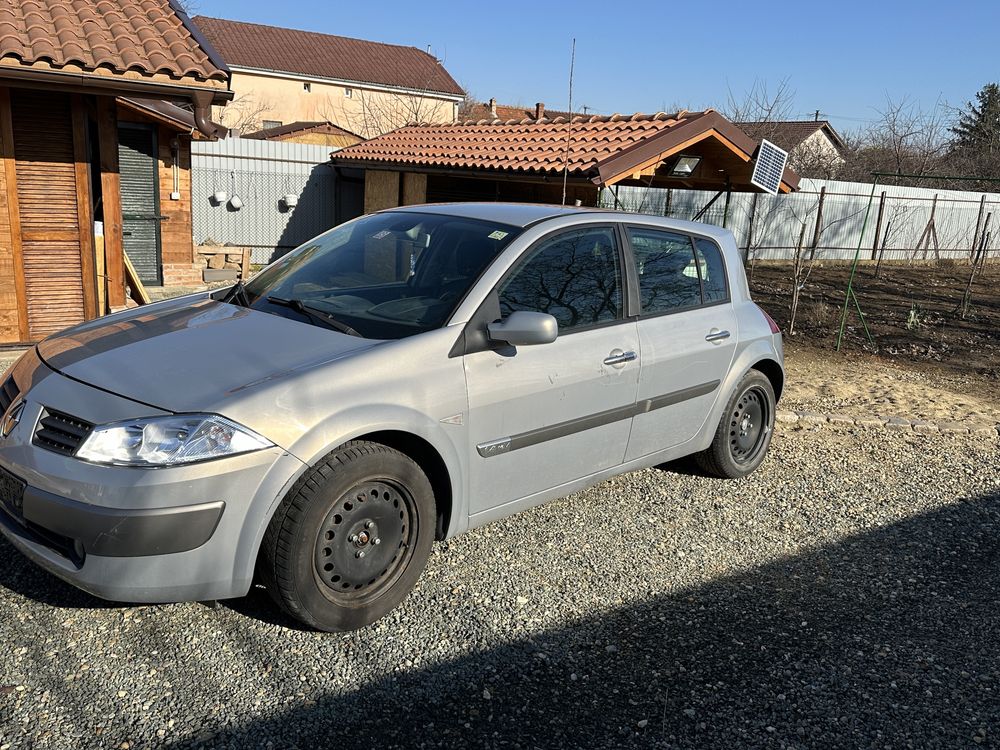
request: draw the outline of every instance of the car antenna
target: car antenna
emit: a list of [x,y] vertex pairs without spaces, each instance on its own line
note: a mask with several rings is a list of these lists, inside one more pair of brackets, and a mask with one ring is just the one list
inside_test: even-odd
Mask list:
[[562,197],[562,205],[566,205],[567,196],[568,164],[571,141],[571,135],[573,120],[572,97],[574,67],[575,63],[575,48],[576,40],[574,36],[572,40],[571,51],[571,60],[569,76],[569,93],[568,98],[569,120],[567,126],[566,149],[565,147],[563,178]]

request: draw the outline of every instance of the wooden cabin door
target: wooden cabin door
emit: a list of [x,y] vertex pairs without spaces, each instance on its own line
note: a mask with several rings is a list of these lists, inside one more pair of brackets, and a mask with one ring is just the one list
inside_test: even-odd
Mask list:
[[93,235],[89,163],[87,157],[87,125],[81,101],[68,94],[12,89],[10,93],[13,142],[16,176],[16,195],[29,340],[37,340],[96,315],[94,296],[96,288],[93,266]]

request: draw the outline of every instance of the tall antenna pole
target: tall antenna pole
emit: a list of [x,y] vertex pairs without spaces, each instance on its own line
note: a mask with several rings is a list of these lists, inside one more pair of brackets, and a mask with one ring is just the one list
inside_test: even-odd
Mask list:
[[569,77],[569,95],[568,99],[569,119],[567,126],[566,148],[564,158],[563,188],[562,191],[562,205],[566,205],[567,193],[568,169],[568,163],[571,140],[571,134],[573,117],[572,100],[573,79],[575,60],[575,36],[572,40],[571,53],[571,61]]

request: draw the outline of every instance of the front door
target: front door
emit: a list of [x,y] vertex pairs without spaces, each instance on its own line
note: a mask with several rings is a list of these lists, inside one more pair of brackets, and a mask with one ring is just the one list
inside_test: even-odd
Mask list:
[[620,464],[625,454],[638,380],[636,323],[624,319],[622,258],[614,227],[596,225],[549,235],[528,251],[495,290],[502,317],[520,309],[551,313],[559,323],[559,337],[551,344],[493,349],[466,355],[465,364],[469,397],[470,463],[470,512],[473,516]]
[[640,407],[634,420],[625,460],[633,460],[689,441],[699,432],[715,402],[734,356],[738,332],[736,316],[731,305],[724,262],[719,247],[709,239],[649,227],[629,226],[627,232],[635,264],[641,314],[638,325],[642,363],[637,400]]
[[124,244],[125,251],[143,284],[158,285],[162,283],[161,266],[161,240],[157,175],[158,177],[155,130],[150,126],[128,123],[119,123],[119,158]]

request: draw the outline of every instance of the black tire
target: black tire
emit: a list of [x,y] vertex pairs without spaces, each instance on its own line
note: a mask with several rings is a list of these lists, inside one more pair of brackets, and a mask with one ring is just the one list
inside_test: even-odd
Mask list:
[[416,583],[426,563],[434,537],[435,505],[431,484],[417,464],[397,450],[375,443],[354,440],[338,448],[300,480],[280,505],[266,531],[261,548],[260,573],[266,587],[279,606],[292,617],[316,629],[332,632],[359,629],[382,617],[402,601]]
[[775,418],[776,399],[772,385],[764,374],[756,370],[750,370],[742,378],[726,406],[710,447],[694,457],[701,469],[707,473],[722,478],[738,478],[745,477],[756,469],[764,459],[772,438]]

